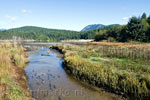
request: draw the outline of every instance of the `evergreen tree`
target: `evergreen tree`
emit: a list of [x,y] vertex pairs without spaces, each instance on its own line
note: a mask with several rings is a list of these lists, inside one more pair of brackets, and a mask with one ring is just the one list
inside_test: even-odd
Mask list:
[[148,29],[146,33],[147,41],[150,42],[150,15],[147,19],[147,23],[149,24]]
[[142,17],[140,18],[145,19],[147,18],[146,13],[143,13]]
[[147,19],[147,21],[149,24],[150,26],[150,15]]
[[129,40],[138,41],[144,41],[146,37],[146,32],[145,34],[146,31],[145,24],[141,19],[136,17],[132,17],[129,21],[127,25],[127,27],[126,31],[129,37],[128,36]]

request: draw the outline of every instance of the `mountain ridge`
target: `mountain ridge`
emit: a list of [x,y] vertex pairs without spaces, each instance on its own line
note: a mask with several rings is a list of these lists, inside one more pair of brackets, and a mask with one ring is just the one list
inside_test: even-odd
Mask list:
[[49,30],[62,31],[68,31],[77,32],[79,31],[70,30],[62,29],[58,29],[48,28],[37,26],[20,26],[22,27],[18,27],[9,29],[7,30],[27,30],[32,28],[35,29],[40,29]]
[[88,25],[81,30],[81,32],[89,31],[98,29],[102,29],[107,27],[118,26],[120,24],[112,24],[108,25],[98,24],[90,24],[92,25]]

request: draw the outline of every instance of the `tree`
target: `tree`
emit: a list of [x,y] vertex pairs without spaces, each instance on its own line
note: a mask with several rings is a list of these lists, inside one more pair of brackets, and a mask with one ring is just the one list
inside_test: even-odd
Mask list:
[[129,37],[130,37],[128,33],[127,35],[126,28],[127,30],[127,26],[125,25],[121,27],[121,31],[120,32],[118,41],[120,42],[124,42],[128,41]]
[[105,29],[101,29],[103,30],[100,30],[96,32],[95,41],[107,40],[105,39],[107,39],[107,31]]
[[142,14],[141,19],[146,19],[147,18],[146,13],[143,13],[143,16]]
[[146,33],[147,41],[150,42],[150,16],[147,18],[147,22],[149,25],[148,29]]
[[149,24],[150,26],[150,15],[147,19],[147,21]]
[[127,25],[126,31],[129,39],[129,40],[138,41],[145,41],[146,37],[146,31],[147,31],[145,27],[145,22],[141,20],[141,19],[136,17],[132,17],[129,21]]
[[114,26],[110,28],[109,28],[107,32],[109,38],[110,37],[115,38],[117,40],[119,40],[120,33],[121,31],[121,26]]

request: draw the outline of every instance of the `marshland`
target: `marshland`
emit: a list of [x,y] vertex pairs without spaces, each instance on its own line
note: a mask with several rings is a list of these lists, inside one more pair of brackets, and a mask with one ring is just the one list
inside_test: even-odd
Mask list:
[[149,77],[150,70],[149,65],[150,63],[149,59],[150,55],[150,44],[144,44],[122,43],[103,42],[71,43],[73,42],[63,43],[65,42],[55,43],[18,43],[14,42],[14,43],[7,42],[5,43],[1,43],[1,82],[1,93],[2,91],[1,99],[3,100],[7,99],[14,100],[21,100],[19,99],[28,100],[32,99],[41,100],[53,99],[56,100],[70,100],[70,98],[73,100],[79,99],[86,100],[89,98],[89,100],[127,100],[125,99],[134,100],[143,100],[149,98],[150,92],[150,81]]
[[[97,45],[81,45],[83,46],[77,45],[69,45],[53,46],[52,48],[56,49],[60,51],[64,54],[64,59],[63,64],[66,71],[74,77],[78,79],[86,82],[95,86],[104,88],[107,90],[112,92],[123,96],[131,100],[136,99],[138,100],[141,99],[149,98],[150,94],[149,86],[150,86],[149,81],[150,83],[149,74],[150,71],[149,66],[149,54],[150,50],[149,45],[136,45],[128,44],[110,43],[105,43],[101,42]],[[144,48],[141,49],[142,46],[146,47],[143,49]]]
[[0,5],[1,12],[0,15],[0,100],[150,100],[150,12],[150,1],[142,0],[1,0]]

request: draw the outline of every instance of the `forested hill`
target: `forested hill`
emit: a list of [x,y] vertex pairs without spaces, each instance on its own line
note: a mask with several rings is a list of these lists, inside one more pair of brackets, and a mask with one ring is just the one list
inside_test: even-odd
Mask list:
[[9,39],[18,38],[27,40],[28,39],[32,39],[41,41],[45,41],[47,40],[51,41],[55,41],[67,39],[80,39],[80,34],[81,34],[80,32],[65,30],[50,29],[46,28],[31,26],[26,26],[24,27],[16,28],[3,31],[0,31],[0,39]]
[[[4,40],[9,39],[7,40],[15,39],[30,40],[45,41],[49,40],[47,41],[57,41],[69,39],[94,39],[96,35],[96,34],[100,29],[101,31],[101,28],[96,30],[93,30],[82,32],[73,31],[65,30],[51,29],[39,27],[31,26],[24,26],[26,27],[15,28],[7,30],[0,31],[0,40]],[[103,28],[105,29],[110,28],[108,27]],[[115,26],[110,26],[110,27],[114,27]]]
[[[46,28],[34,26],[23,26],[25,27],[13,28],[8,30],[15,31],[29,31],[27,32],[32,31],[36,32],[45,31],[50,31],[48,32],[52,31],[53,33],[53,31],[57,32],[61,32],[59,31],[64,32],[62,31],[67,32],[65,31],[73,32],[73,31],[67,30],[53,29]],[[76,31],[74,31],[74,32],[75,32]]]

